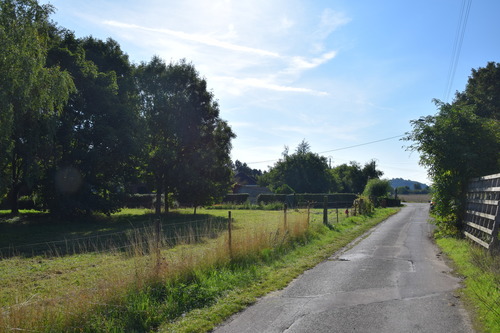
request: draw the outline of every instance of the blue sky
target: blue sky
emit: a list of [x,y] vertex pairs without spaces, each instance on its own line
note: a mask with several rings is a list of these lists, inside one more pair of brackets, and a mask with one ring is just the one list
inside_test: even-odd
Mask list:
[[459,58],[449,90],[450,70],[463,0],[432,0],[410,1],[399,0],[317,1],[295,0],[141,0],[49,0],[57,12],[51,18],[60,25],[75,32],[77,37],[93,36],[101,39],[114,38],[133,63],[147,62],[155,54],[169,62],[184,58],[193,63],[219,102],[222,118],[228,121],[237,137],[233,142],[232,158],[248,163],[252,168],[266,170],[280,157],[286,145],[292,152],[303,139],[309,143],[312,151],[331,159],[332,166],[353,161],[363,164],[374,159],[386,178],[406,178],[430,184],[425,169],[418,165],[419,156],[404,149],[407,144],[398,137],[411,129],[409,120],[436,113],[432,98],[450,102],[456,90],[463,91],[471,69],[485,66],[488,61],[500,62],[500,0],[474,0],[471,5]]

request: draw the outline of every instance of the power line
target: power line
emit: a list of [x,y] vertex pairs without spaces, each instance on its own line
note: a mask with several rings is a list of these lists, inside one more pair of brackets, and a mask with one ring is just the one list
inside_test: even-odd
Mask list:
[[355,145],[346,147],[339,148],[331,150],[320,152],[318,154],[330,153],[331,152],[348,149],[362,146],[380,142],[389,140],[405,136],[404,133],[403,135],[399,135],[383,139],[373,141],[365,143]]
[[466,28],[472,2],[472,0],[463,0],[460,12],[459,17],[452,53],[445,91],[445,101],[448,101],[454,79],[458,63],[460,56],[461,50]]
[[[402,137],[406,135],[404,134],[400,135],[399,135],[386,138],[368,142],[360,144],[329,150],[317,153],[319,154],[323,154],[342,150],[354,148],[371,144],[389,140]],[[247,165],[250,164],[256,164],[274,162],[279,160],[277,159],[273,159],[275,160],[270,160],[246,163]]]

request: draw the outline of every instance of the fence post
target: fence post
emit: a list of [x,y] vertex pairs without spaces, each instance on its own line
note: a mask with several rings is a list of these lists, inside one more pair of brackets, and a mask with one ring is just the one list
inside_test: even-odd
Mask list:
[[284,228],[286,232],[287,229],[287,205],[285,202],[284,207]]
[[489,252],[493,254],[494,253],[496,254],[500,249],[498,237],[499,236],[500,222],[500,203],[497,203],[496,215],[495,218],[492,230],[492,240],[490,244],[489,251]]
[[232,215],[231,211],[228,211],[228,246],[229,256],[231,260],[233,259],[232,246]]
[[323,218],[323,222],[326,226],[328,223],[328,196],[324,196],[324,205]]
[[336,209],[336,218],[338,224],[339,222],[339,217],[338,206]]
[[161,225],[160,218],[156,218],[158,219],[155,219],[155,246],[156,264],[156,268],[159,269],[161,263],[160,261],[161,255],[160,251],[161,233]]
[[307,225],[309,228],[310,224],[310,203],[308,203],[307,210]]

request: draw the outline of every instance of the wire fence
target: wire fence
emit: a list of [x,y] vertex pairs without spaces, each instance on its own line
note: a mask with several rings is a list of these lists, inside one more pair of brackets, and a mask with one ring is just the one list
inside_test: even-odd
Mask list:
[[[0,247],[0,258],[6,258],[16,256],[28,257],[40,255],[49,256],[56,256],[89,252],[118,251],[123,251],[148,241],[139,239],[152,235],[155,232],[154,227],[155,221],[150,221],[148,224],[141,227],[136,227],[116,232],[101,233],[94,235],[78,237],[66,237],[62,239],[52,240],[23,244],[12,244],[8,246]],[[160,221],[162,234],[161,238],[165,245],[174,246],[180,242],[184,242],[189,239],[196,241],[206,237],[214,238],[227,228],[227,218],[221,218],[213,217],[211,218],[199,219],[177,222]]]
[[[23,246],[26,252],[41,251],[44,246],[46,253],[61,253],[84,249],[87,243],[92,243],[91,249],[106,251],[124,251],[141,249],[147,252],[160,244],[150,244],[156,240],[155,233],[159,229],[161,234],[160,245],[163,249],[174,244],[187,244],[221,236],[225,233],[231,235],[232,226],[232,218],[229,211],[228,217],[213,218],[169,223],[165,222],[160,224],[161,228],[157,229],[155,224],[162,221],[157,220],[151,221],[150,225],[128,230],[65,240],[55,240],[51,242],[40,242],[22,245],[15,248],[11,247],[6,249],[20,253]],[[27,323],[18,325],[7,320],[9,313],[19,310],[22,314],[23,310],[36,309],[50,310],[50,306],[56,306],[60,314],[67,314],[68,318],[78,318],[77,314],[73,313],[73,303],[80,299],[87,299],[89,306],[110,309],[114,312],[126,313],[131,312],[148,313],[152,310],[142,310],[127,304],[116,304],[108,298],[99,296],[99,291],[95,288],[103,288],[96,285],[95,287],[78,289],[78,292],[69,292],[60,296],[52,295],[48,297],[35,294],[18,303],[0,308],[0,325],[8,331],[15,331],[38,332]],[[204,246],[202,252],[191,252],[193,247],[182,247],[180,251],[166,251],[161,253],[161,258],[168,266],[169,270],[175,271],[177,261],[181,266],[187,264],[182,260],[193,260],[193,265],[197,262],[206,263],[212,255],[216,256],[217,246],[224,244],[229,244],[229,252],[228,257],[232,258],[230,236],[222,238],[215,242],[209,242],[208,246]],[[269,230],[264,226],[265,232],[270,237],[278,235],[285,239],[289,232],[286,228],[288,223],[289,230],[293,229],[292,215],[304,219],[305,211],[301,211],[297,214],[287,214],[286,209],[283,214],[276,214],[276,223],[269,223]],[[239,241],[238,237],[253,238],[252,232],[240,226],[234,230],[239,231],[235,243]],[[151,262],[154,266],[158,253],[151,253],[152,255],[144,258],[144,263]],[[73,327],[70,323],[65,329],[79,331],[84,327]],[[126,273],[132,279],[137,279],[138,271]],[[154,293],[165,292],[160,287],[157,291],[153,285],[149,290]],[[133,259],[138,261],[135,267],[141,267],[142,259]],[[85,269],[87,263],[82,263],[83,266],[73,269]],[[193,259],[193,254],[199,255],[201,257]],[[42,319],[44,314],[35,314]],[[124,240],[120,245],[117,240]],[[113,246],[106,249],[104,245]],[[3,323],[1,316],[6,317]],[[104,240],[107,236],[111,240]],[[109,287],[116,288],[115,284]],[[78,246],[69,243],[80,244]],[[102,244],[103,248],[99,249]]]

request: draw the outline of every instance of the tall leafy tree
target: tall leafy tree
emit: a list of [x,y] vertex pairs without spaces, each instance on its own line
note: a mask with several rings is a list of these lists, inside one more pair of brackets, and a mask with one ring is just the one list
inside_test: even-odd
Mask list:
[[48,19],[53,10],[50,5],[40,5],[34,0],[5,0],[0,2],[0,115],[1,124],[0,145],[2,152],[0,159],[0,170],[3,180],[9,182],[0,184],[0,195],[8,187],[10,204],[13,215],[18,213],[17,199],[22,188],[29,192],[36,184],[40,171],[41,150],[47,139],[51,138],[58,111],[62,109],[74,87],[70,74],[55,66],[47,67],[46,62],[48,48],[50,24]]
[[500,63],[490,62],[485,67],[476,69],[473,68],[466,87],[463,92],[457,92],[455,100],[453,104],[458,105],[468,106],[472,107],[474,114],[484,118],[494,119],[495,120],[500,121]]
[[324,193],[329,192],[331,183],[331,178],[327,158],[311,152],[309,144],[304,140],[298,146],[294,154],[288,154],[287,148],[283,154],[283,158],[278,161],[270,170],[262,175],[259,179],[259,183],[264,186],[269,186],[273,191],[277,192],[286,191],[290,188],[297,193]]
[[338,191],[345,193],[362,193],[369,179],[379,179],[384,173],[376,168],[376,163],[373,159],[362,167],[359,163],[352,161],[348,164],[342,164],[332,169],[331,172],[334,178],[338,180]]
[[122,207],[123,203],[125,184],[135,166],[134,159],[137,155],[139,141],[138,124],[138,101],[132,75],[133,69],[126,56],[115,41],[109,40],[105,42],[92,38],[76,39],[72,32],[62,31],[54,35],[54,45],[49,54],[49,61],[66,69],[73,75],[77,90],[71,97],[58,122],[55,144],[51,160],[48,164],[44,187],[42,191],[44,199],[51,211],[58,214],[73,214],[90,213],[96,211],[110,213]]
[[427,168],[428,173],[433,182],[434,193],[436,201],[436,210],[441,216],[443,222],[449,227],[460,227],[465,205],[465,196],[467,189],[467,183],[470,178],[498,172],[500,168],[500,125],[497,121],[480,117],[475,114],[472,107],[455,104],[448,104],[436,101],[439,111],[437,115],[411,121],[413,129],[405,139],[415,143],[408,148],[420,152],[420,163]]
[[404,139],[413,142],[408,149],[420,152],[420,163],[427,168],[429,175],[433,182],[434,195],[436,199],[435,209],[439,214],[438,220],[443,231],[454,232],[460,229],[465,207],[465,196],[469,179],[475,177],[496,173],[500,170],[500,124],[498,120],[500,81],[498,64],[490,63],[484,68],[473,70],[464,92],[457,93],[455,99],[451,104],[435,100],[438,110],[437,115],[424,117],[411,121],[412,130]]
[[149,174],[157,195],[156,213],[161,213],[160,200],[163,193],[173,193],[186,202],[190,201],[194,206],[211,201],[212,197],[220,192],[221,187],[225,190],[230,178],[230,165],[229,154],[231,147],[231,140],[234,135],[227,123],[219,118],[219,107],[212,94],[207,88],[206,81],[200,77],[193,65],[183,60],[168,65],[158,57],[154,57],[150,62],[141,64],[138,69],[138,81],[142,99],[143,115],[147,125],[147,144],[148,154],[147,163]]

